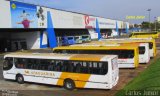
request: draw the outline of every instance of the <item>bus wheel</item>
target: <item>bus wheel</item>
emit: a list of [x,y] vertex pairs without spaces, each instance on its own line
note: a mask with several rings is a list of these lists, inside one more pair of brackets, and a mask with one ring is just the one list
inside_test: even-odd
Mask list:
[[20,84],[23,84],[24,83],[24,79],[22,75],[18,74],[16,77],[16,81]]
[[69,79],[65,80],[64,81],[64,88],[68,90],[72,90],[75,89],[75,84],[73,80]]

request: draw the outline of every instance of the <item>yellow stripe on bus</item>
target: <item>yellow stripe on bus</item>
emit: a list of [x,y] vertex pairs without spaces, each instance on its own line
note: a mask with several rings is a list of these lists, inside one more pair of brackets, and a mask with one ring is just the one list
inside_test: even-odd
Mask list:
[[91,55],[93,56],[89,55],[77,55],[73,56],[69,59],[72,60],[76,60],[89,61],[99,61],[105,56],[103,55]]
[[74,81],[76,87],[79,88],[84,88],[86,84],[86,81],[88,81],[91,75],[89,74],[84,74],[70,73],[62,72],[62,73],[59,80],[58,79],[57,85],[63,86],[64,84],[64,80],[66,79],[70,79]]

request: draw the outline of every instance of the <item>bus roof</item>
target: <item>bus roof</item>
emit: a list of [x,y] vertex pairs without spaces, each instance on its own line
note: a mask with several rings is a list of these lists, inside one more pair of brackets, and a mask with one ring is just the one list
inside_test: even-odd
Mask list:
[[104,57],[106,61],[107,58],[108,59],[112,59],[116,57],[116,55],[97,55],[91,54],[93,55],[87,54],[64,54],[50,53],[30,53],[18,52],[14,52],[16,53],[11,53],[4,56],[4,58],[8,57],[27,58],[32,58],[47,59],[52,59],[67,60],[76,60],[91,61],[99,61],[103,60]]
[[101,41],[99,45],[98,43],[99,42],[95,43],[90,42],[90,43],[81,44],[69,45],[72,46],[99,46],[97,47],[104,46],[108,46],[106,47],[111,46],[120,46],[120,44],[114,43],[116,44],[112,43],[106,43],[106,44],[102,42],[103,44],[102,46]]
[[104,41],[117,40],[155,40],[152,38],[120,38],[118,39],[102,39],[99,41]]
[[148,42],[154,42],[156,40],[152,39],[119,39],[121,40],[117,39],[118,40],[114,39],[116,40],[111,39],[113,40],[103,40],[99,42],[116,42],[114,43],[118,42],[122,42],[126,43],[131,42],[138,42],[142,43],[145,42],[143,43]]
[[63,46],[54,48],[53,50],[59,49],[60,50],[79,50],[77,49],[86,50],[111,50],[109,49],[118,50],[118,49],[125,50],[133,50],[137,48],[138,50],[138,45],[132,46],[128,44],[127,46],[127,43],[125,47],[124,45],[118,46],[102,46],[104,45],[100,46],[88,46],[90,45],[86,46],[80,46],[82,45],[78,46]]
[[[132,43],[132,46],[133,48],[133,46],[138,47],[140,43],[140,42],[129,42],[125,41],[127,42],[123,41],[105,41],[107,42],[103,41],[94,41],[92,42],[84,44],[87,46],[96,46],[103,47],[101,46],[108,47],[114,47],[121,48],[119,47],[123,48],[127,46],[128,47],[130,47],[131,45],[130,43]],[[77,45],[72,45],[75,46],[79,46]],[[82,44],[79,45],[84,46]]]
[[158,33],[156,32],[147,32],[141,31],[143,32],[131,32],[134,33],[149,33],[147,34],[152,33],[150,34],[154,33]]

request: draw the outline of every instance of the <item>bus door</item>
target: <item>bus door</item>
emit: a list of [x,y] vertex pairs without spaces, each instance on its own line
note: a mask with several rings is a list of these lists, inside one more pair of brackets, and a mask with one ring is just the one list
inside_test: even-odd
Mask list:
[[153,43],[151,42],[149,42],[149,47],[150,53],[150,57],[154,57],[154,52]]
[[111,63],[112,67],[112,80],[113,84],[111,85],[115,86],[117,81],[119,77],[119,70],[118,63],[117,59],[119,58],[115,58],[111,60],[112,65]]

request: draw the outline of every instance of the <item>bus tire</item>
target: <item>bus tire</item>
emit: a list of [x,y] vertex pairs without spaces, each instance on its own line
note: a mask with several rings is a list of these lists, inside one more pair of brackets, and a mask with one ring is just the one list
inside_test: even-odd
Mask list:
[[20,74],[19,73],[16,77],[16,81],[20,84],[23,84],[24,82],[24,77]]
[[75,85],[74,81],[70,79],[66,79],[65,81],[64,79],[64,88],[68,90],[74,90],[75,89]]

